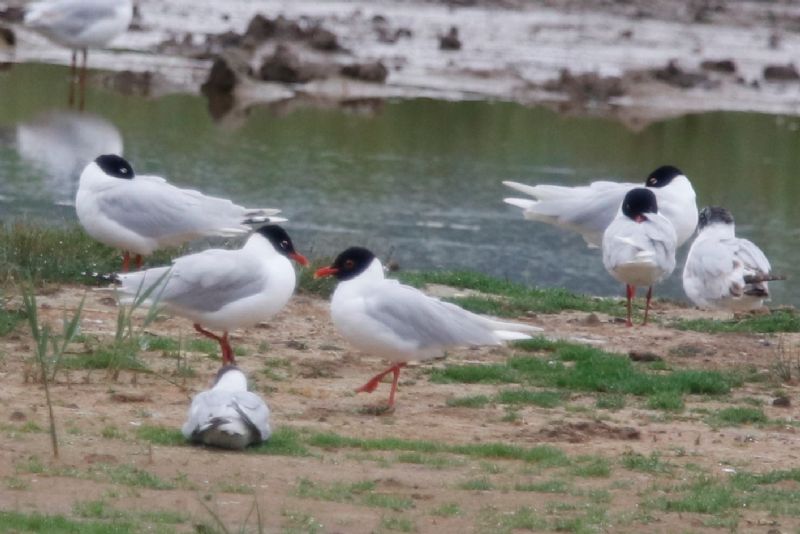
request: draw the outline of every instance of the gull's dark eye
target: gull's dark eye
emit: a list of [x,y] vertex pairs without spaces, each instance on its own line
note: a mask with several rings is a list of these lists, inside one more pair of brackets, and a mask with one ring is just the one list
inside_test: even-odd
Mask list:
[[127,174],[127,169],[123,167],[122,169],[121,167],[119,171],[123,174]]
[[355,264],[356,263],[352,260],[349,260],[345,261],[345,269],[350,270],[354,268]]
[[654,177],[652,177],[648,180],[650,184],[655,184],[657,183],[657,179]]
[[285,249],[289,248],[289,242],[286,240],[282,240],[280,244],[281,248]]

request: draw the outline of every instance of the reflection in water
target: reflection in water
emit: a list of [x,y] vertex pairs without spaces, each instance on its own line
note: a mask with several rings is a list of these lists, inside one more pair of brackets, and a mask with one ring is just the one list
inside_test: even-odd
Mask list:
[[[800,179],[800,132],[798,119],[746,113],[715,113],[687,116],[656,123],[634,132],[616,122],[599,118],[566,117],[545,109],[500,102],[387,101],[376,113],[309,106],[299,107],[297,101],[249,108],[234,120],[217,123],[209,115],[204,97],[175,94],[153,99],[121,95],[94,86],[90,100],[93,110],[118,126],[125,140],[125,153],[140,173],[165,176],[172,182],[245,204],[280,206],[290,222],[289,229],[298,246],[318,257],[334,255],[351,245],[364,245],[384,258],[390,252],[403,269],[472,269],[534,285],[557,286],[598,295],[621,295],[620,289],[603,267],[599,251],[587,249],[580,235],[524,220],[518,210],[501,202],[508,193],[501,180],[576,185],[602,179],[640,183],[649,171],[667,162],[683,169],[692,181],[700,207],[711,204],[729,207],[737,221],[737,232],[758,244],[770,258],[774,271],[800,280]],[[23,64],[0,76],[0,129],[11,130],[61,102],[62,94],[52,89],[65,82],[64,67]],[[17,154],[14,139],[4,140],[0,130],[0,193],[14,200],[0,203],[0,217],[41,217],[57,223],[75,223],[74,209],[53,210],[52,198],[40,192],[42,171],[35,170]],[[658,295],[686,300],[679,281],[686,245],[678,252],[678,267]],[[800,283],[775,284],[773,303],[800,303]],[[93,150],[84,160],[110,148]]]
[[18,123],[16,130],[16,147],[22,159],[44,175],[46,188],[55,202],[61,204],[74,204],[80,173],[87,164],[100,154],[112,154],[123,155],[123,139],[118,129],[109,121],[97,115],[72,111],[49,110],[29,121]]

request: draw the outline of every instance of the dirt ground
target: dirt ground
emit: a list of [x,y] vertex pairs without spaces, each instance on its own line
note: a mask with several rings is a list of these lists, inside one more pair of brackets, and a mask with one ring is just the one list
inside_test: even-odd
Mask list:
[[[793,406],[773,407],[774,381],[747,382],[727,397],[712,400],[687,396],[686,410],[672,416],[647,408],[633,396],[617,411],[595,409],[595,394],[571,393],[566,404],[551,409],[524,405],[513,419],[495,402],[479,408],[448,406],[448,398],[495,394],[502,386],[432,383],[425,370],[451,362],[503,362],[511,349],[467,349],[450,352],[447,360],[410,367],[401,377],[396,411],[382,416],[370,415],[364,407],[385,401],[389,384],[383,384],[375,393],[354,395],[353,390],[386,365],[377,358],[352,352],[332,328],[325,300],[300,294],[269,324],[233,333],[232,344],[245,352],[237,360],[270,406],[274,428],[288,427],[303,432],[329,432],[352,438],[399,438],[455,445],[499,442],[528,448],[547,443],[572,457],[601,456],[613,465],[606,477],[582,477],[513,460],[478,459],[456,455],[432,455],[442,461],[405,461],[398,451],[364,451],[352,448],[312,448],[309,457],[226,452],[186,446],[153,446],[137,437],[136,430],[145,424],[179,429],[192,395],[208,386],[219,361],[199,353],[186,355],[196,375],[184,379],[175,373],[175,361],[158,352],[143,352],[141,358],[160,375],[122,371],[116,379],[103,370],[62,370],[51,390],[60,439],[61,458],[51,460],[43,386],[30,380],[32,345],[25,323],[0,341],[0,414],[0,500],[2,509],[74,516],[84,502],[102,501],[117,511],[178,511],[186,516],[177,531],[190,531],[201,523],[214,525],[209,508],[230,528],[238,531],[256,500],[266,532],[374,532],[396,530],[426,532],[503,532],[520,507],[529,507],[548,522],[541,530],[628,532],[713,532],[727,530],[701,514],[640,510],[641,503],[665,486],[686,483],[690,470],[721,478],[738,470],[760,472],[797,467],[800,455],[796,425],[782,424],[713,428],[693,408],[714,409],[756,398],[770,420],[798,421],[796,384],[782,385]],[[680,331],[657,325],[633,328],[582,312],[521,318],[544,329],[545,336],[593,343],[609,351],[654,353],[672,368],[744,370],[769,376],[781,347],[797,347],[799,335],[711,335]],[[63,287],[38,298],[42,316],[57,328],[65,310],[73,310],[82,296],[87,294],[81,329],[86,338],[111,339],[118,311],[106,295],[77,287]],[[339,502],[301,492],[303,484],[324,487],[370,481],[378,494],[406,500],[401,509],[369,505],[356,499]],[[171,489],[139,488],[78,475],[99,465],[135,467],[174,483]],[[772,516],[763,511],[740,509],[738,527],[743,532],[795,532],[800,526],[797,514]],[[616,460],[629,451],[660,457],[679,468],[671,474],[638,472],[620,468]],[[557,522],[592,509],[585,499],[604,492],[604,519],[585,531]],[[191,339],[194,335],[187,320],[168,316],[146,328],[150,334]],[[561,478],[573,489],[566,493],[515,491],[516,486]],[[671,317],[707,314],[659,302],[654,315],[665,325]],[[477,479],[489,485],[470,489],[469,482]],[[85,352],[84,343],[75,343],[70,352]],[[437,513],[451,507],[459,513]]]

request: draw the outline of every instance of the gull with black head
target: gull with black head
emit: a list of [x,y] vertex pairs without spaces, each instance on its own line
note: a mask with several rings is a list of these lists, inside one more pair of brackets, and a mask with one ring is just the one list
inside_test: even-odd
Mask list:
[[[614,219],[627,192],[643,185],[631,183],[620,183],[608,181],[595,181],[588,185],[574,187],[551,185],[532,186],[510,181],[503,181],[505,185],[533,197],[533,199],[521,198],[505,198],[504,202],[521,208],[526,219],[538,221],[557,226],[580,233],[588,245],[593,248],[601,246],[604,232]],[[681,170],[673,166],[665,165],[656,169],[647,176],[644,185],[655,194],[661,214],[669,220],[675,228],[678,247],[691,238],[696,228],[698,217],[695,192],[689,180]]]
[[736,237],[734,218],[730,211],[722,207],[710,206],[701,210],[698,235],[689,251],[683,273],[683,286],[687,296],[699,307],[729,310],[735,312],[754,310],[762,307],[764,302],[770,296],[768,282],[785,278],[772,274],[770,263],[764,253],[753,243],[746,239]]
[[602,244],[603,262],[606,269],[614,278],[626,285],[627,313],[627,326],[632,326],[632,300],[635,296],[637,286],[648,287],[643,325],[647,323],[652,293],[652,286],[669,276],[675,268],[676,232],[671,222],[659,213],[659,207],[654,193],[651,189],[637,188],[628,192],[625,196],[618,215],[604,232]]
[[225,365],[218,372],[213,387],[194,396],[188,412],[187,419],[182,428],[183,437],[192,442],[228,449],[243,449],[250,445],[268,440],[271,434],[271,429],[269,420],[270,412],[266,403],[255,393],[248,391],[246,375],[237,367],[232,365]]
[[457,306],[426,295],[417,289],[384,277],[384,269],[379,259],[368,248],[352,247],[340,253],[331,266],[317,269],[315,277],[333,276],[339,281],[331,299],[331,316],[337,331],[355,347],[361,351],[379,356],[394,362],[388,369],[376,375],[356,392],[373,392],[386,374],[393,373],[393,379],[387,407],[393,408],[400,371],[410,361],[433,359],[442,356],[447,348],[461,346],[499,345],[508,340],[529,339],[529,334],[542,329],[526,324],[500,321],[469,312]]
[[[289,258],[304,266],[308,263],[306,258],[297,252],[287,232],[279,226],[269,225],[256,230],[248,239],[242,248],[234,250],[211,249],[177,258],[170,267],[159,267],[131,273],[116,275],[120,291],[129,302],[136,296],[149,292],[149,304],[163,305],[176,314],[191,319],[197,332],[218,342],[221,348],[223,365],[234,363],[234,355],[228,339],[228,332],[235,328],[246,328],[268,319],[283,309],[295,289],[296,275]],[[224,331],[220,337],[205,329],[210,328]]]
[[123,272],[128,270],[131,252],[136,254],[136,265],[141,267],[142,258],[161,248],[178,245],[190,240],[208,236],[229,236],[242,235],[252,231],[252,225],[283,222],[287,219],[273,216],[281,210],[266,208],[245,208],[225,199],[205,195],[195,190],[178,188],[159,176],[137,175],[128,161],[118,155],[108,154],[99,156],[85,167],[80,177],[76,201],[78,219],[88,234],[98,241],[124,251]]

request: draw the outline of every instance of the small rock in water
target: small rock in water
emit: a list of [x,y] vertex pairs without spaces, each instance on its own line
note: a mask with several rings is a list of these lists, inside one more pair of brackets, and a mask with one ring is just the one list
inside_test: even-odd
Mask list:
[[731,74],[735,73],[737,69],[735,62],[731,59],[726,59],[722,60],[709,60],[703,61],[700,65],[702,69],[715,72],[726,73]]
[[772,81],[795,81],[800,80],[800,74],[792,63],[785,65],[769,65],[764,68],[763,73],[764,80]]
[[310,30],[309,42],[311,47],[317,50],[329,52],[337,51],[341,49],[336,35],[331,31],[321,27],[317,26]]
[[462,43],[459,37],[459,32],[457,26],[451,26],[447,34],[439,37],[439,48],[442,50],[460,50],[462,46]]
[[380,60],[375,62],[359,63],[343,66],[340,71],[343,76],[370,82],[383,83],[388,76],[388,70]]
[[273,81],[285,83],[305,83],[312,79],[321,77],[320,73],[315,65],[302,61],[298,54],[285,44],[281,44],[276,47],[274,54],[265,59],[259,70],[259,77],[265,81]]
[[4,44],[9,47],[13,47],[16,43],[16,37],[14,31],[11,29],[0,25],[0,44]]

